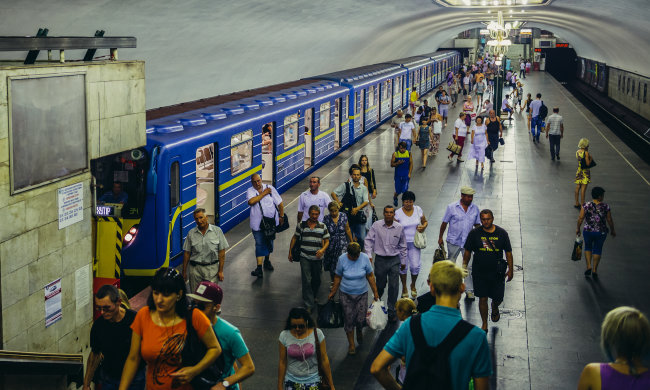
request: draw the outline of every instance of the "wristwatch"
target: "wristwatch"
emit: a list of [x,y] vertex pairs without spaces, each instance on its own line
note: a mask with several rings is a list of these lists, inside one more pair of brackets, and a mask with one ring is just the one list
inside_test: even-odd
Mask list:
[[230,383],[226,380],[224,380],[223,382],[222,380],[222,384],[225,388],[229,388],[230,387]]

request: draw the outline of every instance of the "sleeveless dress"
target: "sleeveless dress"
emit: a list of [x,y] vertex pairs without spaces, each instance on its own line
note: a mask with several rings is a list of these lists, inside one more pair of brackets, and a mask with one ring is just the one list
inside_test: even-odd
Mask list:
[[475,159],[479,162],[483,163],[485,160],[485,150],[487,146],[487,142],[486,125],[475,125],[471,128],[474,132],[474,142],[470,151],[468,159]]
[[409,172],[410,160],[411,156],[409,151],[407,149],[403,154],[399,150],[394,153],[395,157],[395,161],[404,161],[403,163],[395,167],[394,181],[395,183],[395,191],[398,195],[408,190],[409,182],[409,178],[408,176]]
[[430,139],[429,134],[430,126],[426,126],[423,125],[419,126],[418,142],[418,146],[423,150],[429,149],[430,143]]
[[345,229],[345,226],[348,221],[346,213],[339,212],[339,216],[337,222],[335,223],[329,214],[324,217],[323,222],[329,231],[330,237],[329,245],[325,253],[323,265],[325,271],[335,271],[340,255],[346,252],[348,241]]
[[580,166],[580,160],[583,158],[585,151],[580,148],[576,153],[576,157],[578,161],[578,166],[575,179],[575,184],[586,185],[590,183],[590,169],[582,169]]
[[600,363],[601,389],[604,390],[624,389],[629,390],[645,390],[650,389],[650,370],[646,371],[641,374],[636,376],[623,374],[617,371],[608,364],[606,363]]

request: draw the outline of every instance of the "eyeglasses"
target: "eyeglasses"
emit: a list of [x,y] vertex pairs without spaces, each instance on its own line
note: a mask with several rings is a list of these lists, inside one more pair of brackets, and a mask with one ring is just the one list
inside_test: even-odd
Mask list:
[[291,328],[294,329],[305,329],[306,327],[306,325],[304,324],[291,324]]

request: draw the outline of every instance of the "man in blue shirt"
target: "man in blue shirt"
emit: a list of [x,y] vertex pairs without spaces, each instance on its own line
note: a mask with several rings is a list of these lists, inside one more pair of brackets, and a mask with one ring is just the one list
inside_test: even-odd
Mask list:
[[112,191],[108,191],[101,196],[97,201],[104,203],[115,203],[126,204],[128,201],[128,194],[122,191],[122,182],[114,182],[112,186]]
[[[429,277],[431,294],[436,296],[436,304],[428,311],[421,314],[421,325],[427,345],[434,347],[440,344],[461,319],[461,314],[457,307],[464,289],[463,279],[464,271],[449,260],[437,262],[432,266]],[[474,378],[474,389],[479,390],[489,390],[489,378],[492,374],[490,353],[485,332],[475,326],[471,330],[450,353],[449,358],[450,375],[454,390],[466,390],[471,378]],[[399,386],[388,370],[391,364],[403,355],[406,359],[407,374],[415,348],[411,333],[409,317],[401,326],[384,347],[372,364],[371,371],[385,390],[400,390]]]
[[[238,384],[255,373],[255,368],[251,356],[238,328],[216,315],[221,311],[221,303],[223,299],[223,290],[215,283],[207,281],[202,281],[193,294],[186,294],[197,302],[197,308],[205,314],[213,325],[213,329],[221,346],[224,360],[224,369],[222,378],[220,383],[212,387],[212,390],[239,390]],[[234,364],[236,361],[239,367],[235,373]]]

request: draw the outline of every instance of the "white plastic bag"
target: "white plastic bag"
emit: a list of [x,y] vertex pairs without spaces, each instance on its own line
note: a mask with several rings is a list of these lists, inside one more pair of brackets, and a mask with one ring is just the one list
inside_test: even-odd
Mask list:
[[426,236],[423,232],[416,231],[414,238],[414,246],[419,249],[425,249],[427,245],[427,241]]
[[386,306],[383,301],[374,301],[370,306],[367,312],[366,316],[366,320],[369,327],[374,330],[382,330],[386,327],[388,320],[388,314]]

